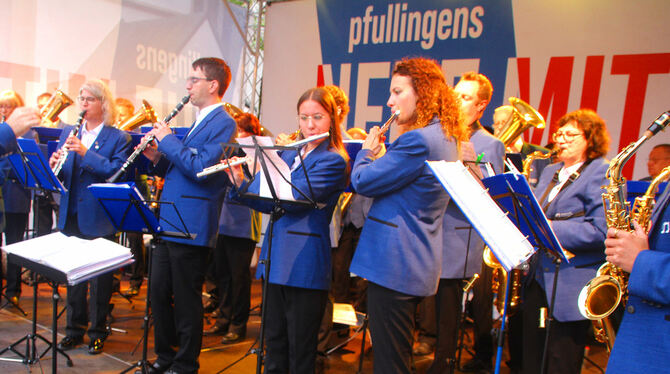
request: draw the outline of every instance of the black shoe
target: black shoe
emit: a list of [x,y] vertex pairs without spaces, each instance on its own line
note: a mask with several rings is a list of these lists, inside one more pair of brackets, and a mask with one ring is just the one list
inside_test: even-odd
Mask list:
[[240,334],[233,332],[229,332],[223,336],[222,340],[222,344],[230,344],[238,342],[244,339],[246,334]]
[[171,366],[167,365],[160,365],[156,360],[148,369],[147,374],[162,374],[166,372],[169,368]]
[[413,354],[417,356],[424,356],[433,353],[433,347],[427,343],[425,342],[420,342],[413,350]]
[[210,328],[203,331],[203,335],[206,336],[220,335],[224,335],[228,332],[228,327],[215,324],[211,327]]
[[127,297],[132,297],[138,295],[140,291],[139,288],[140,287],[132,286],[131,287],[127,289],[123,295]]
[[83,337],[67,336],[61,340],[58,344],[58,349],[65,351],[69,350],[74,348],[83,342]]
[[88,353],[92,355],[96,355],[102,353],[103,348],[105,339],[103,338],[98,338],[96,339],[91,341],[89,345],[88,352]]
[[492,365],[483,361],[478,358],[474,358],[466,362],[461,368],[461,372],[465,372],[486,373],[491,371]]

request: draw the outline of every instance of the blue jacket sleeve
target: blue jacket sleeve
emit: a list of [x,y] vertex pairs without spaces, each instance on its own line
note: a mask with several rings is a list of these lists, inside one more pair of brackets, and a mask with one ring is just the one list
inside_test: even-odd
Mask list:
[[0,124],[0,156],[13,151],[16,147],[17,142],[16,141],[16,136],[11,128],[8,124],[4,122]]
[[389,147],[386,154],[376,160],[372,159],[372,153],[368,150],[362,150],[358,152],[352,172],[351,182],[355,191],[363,196],[374,197],[385,195],[399,189],[415,180],[423,171],[424,163],[428,155],[428,147],[417,132],[409,132],[402,135]]
[[629,280],[628,288],[630,293],[639,297],[665,305],[670,304],[670,253],[652,250],[646,250],[639,253],[635,261]]

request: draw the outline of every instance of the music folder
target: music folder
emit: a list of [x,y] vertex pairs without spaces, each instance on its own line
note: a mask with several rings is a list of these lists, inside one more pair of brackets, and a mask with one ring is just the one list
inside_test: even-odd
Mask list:
[[452,162],[442,161],[426,161],[426,162],[445,189],[495,255],[504,269],[508,272],[526,261],[534,254],[535,250],[528,239],[500,208],[469,170],[461,161]]
[[143,197],[132,181],[128,183],[99,183],[91,184],[88,188],[91,192],[98,200],[107,214],[114,227],[119,231],[131,232],[157,233],[162,231],[158,219],[148,206]]
[[48,162],[36,142],[32,139],[27,139],[19,138],[17,141],[19,148],[19,152],[11,154],[7,157],[20,183],[27,188],[34,188],[54,192],[64,193],[67,190],[54,174],[49,166]]

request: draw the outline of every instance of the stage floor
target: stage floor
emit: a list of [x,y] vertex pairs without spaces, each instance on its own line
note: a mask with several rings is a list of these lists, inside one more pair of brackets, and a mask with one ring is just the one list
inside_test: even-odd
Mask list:
[[[113,309],[112,333],[106,340],[103,353],[99,355],[91,355],[87,354],[88,338],[77,348],[67,352],[73,362],[73,367],[67,367],[65,358],[61,355],[57,356],[58,372],[65,373],[120,373],[142,358],[142,323],[145,306],[146,281],[141,290],[141,294],[128,301],[117,293],[112,297]],[[257,308],[252,311],[246,340],[236,344],[226,345],[220,344],[221,337],[203,337],[203,349],[200,356],[200,373],[218,373],[228,366],[224,373],[256,373],[257,355],[248,354],[250,348],[255,342],[259,332],[260,318]],[[7,306],[0,310],[0,348],[4,349],[31,332],[33,288],[23,284],[22,295],[19,305],[29,314],[25,318],[15,307]],[[327,357],[324,373],[356,373],[358,369],[361,335],[357,335],[347,344]],[[51,339],[51,325],[52,317],[51,288],[45,284],[40,284],[38,288],[37,333],[49,340]],[[0,358],[0,373],[24,373],[28,372],[51,373],[52,364],[50,351],[37,363],[28,365],[19,362],[10,362],[3,359],[18,357],[13,352],[5,352]],[[593,346],[587,356],[604,369],[608,355],[602,346]],[[415,357],[416,373],[423,373],[431,363],[432,356]],[[261,286],[259,281],[255,280],[252,286],[252,306],[258,306],[260,302]],[[368,349],[363,364],[363,373],[372,373],[372,354]],[[585,360],[582,374],[595,374],[604,372]],[[153,351],[153,330],[149,335],[148,359],[153,362],[155,355]],[[64,336],[65,315],[59,319],[58,330],[59,340]],[[37,348],[39,355],[48,347],[38,338]],[[27,344],[23,343],[15,347],[17,351],[24,352]],[[124,278],[121,282],[121,290],[125,290],[129,284]],[[66,295],[65,287],[60,287],[59,293],[63,299]],[[510,373],[509,369],[503,364],[499,373]],[[205,329],[214,322],[205,317]],[[469,355],[464,352],[462,360],[467,362]],[[65,302],[61,300],[59,310],[64,308]],[[365,345],[369,349],[369,339]],[[6,301],[2,299],[1,304],[4,305]],[[503,362],[508,358],[506,353]]]

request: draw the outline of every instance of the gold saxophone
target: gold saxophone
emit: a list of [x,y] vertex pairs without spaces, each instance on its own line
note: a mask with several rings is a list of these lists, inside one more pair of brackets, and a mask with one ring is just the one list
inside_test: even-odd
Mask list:
[[[655,189],[652,184],[641,199],[639,205],[636,198],[637,208],[630,210],[630,205],[626,200],[625,185],[626,181],[621,174],[624,165],[645,142],[654,135],[665,128],[670,122],[670,111],[666,111],[656,119],[640,139],[625,148],[611,160],[606,175],[610,184],[602,187],[606,190],[602,195],[607,227],[625,231],[632,232],[631,220],[647,220],[643,227],[647,226],[653,204],[648,202],[654,198]],[[597,271],[596,277],[590,280],[580,292],[578,305],[580,312],[584,317],[593,321],[595,338],[599,341],[606,344],[610,352],[615,339],[615,331],[609,318],[610,314],[614,312],[620,303],[626,304],[628,274],[620,268],[606,261]]]
[[[505,306],[505,300],[504,296],[506,292],[507,282],[507,273],[487,245],[484,250],[483,257],[484,263],[488,266],[492,268],[492,285],[491,283],[492,292],[498,295],[494,303],[499,313],[502,314]],[[519,308],[521,299],[520,295],[521,287],[521,276],[522,270],[513,268],[511,276],[511,286],[509,298],[508,315],[514,314]],[[523,162],[523,169],[522,174],[528,180],[532,169],[532,165],[535,160],[542,159],[547,159],[554,156],[559,151],[553,151],[549,153],[544,153],[539,151],[535,151],[527,156]]]

